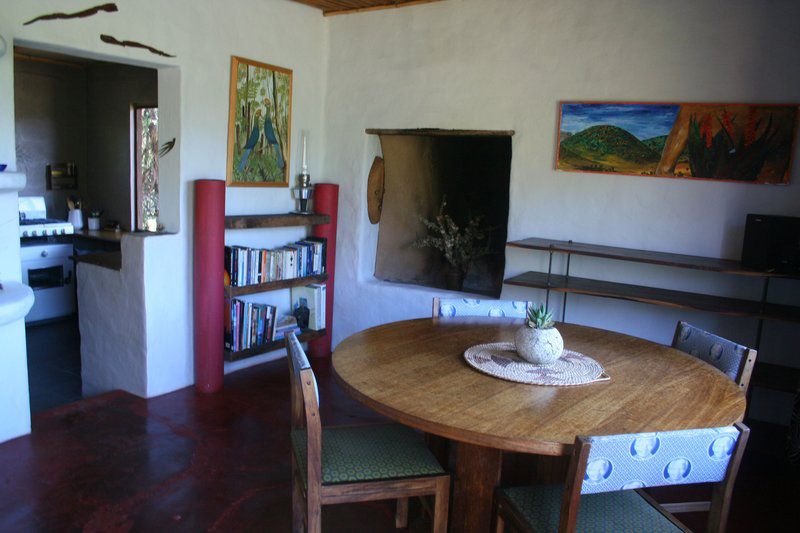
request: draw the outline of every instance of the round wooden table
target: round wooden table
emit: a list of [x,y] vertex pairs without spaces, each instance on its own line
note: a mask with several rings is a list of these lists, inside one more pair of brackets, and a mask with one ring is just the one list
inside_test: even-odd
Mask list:
[[744,418],[745,396],[726,375],[702,361],[671,348],[623,334],[571,324],[558,324],[567,348],[589,355],[602,364],[612,380],[577,387],[548,387],[509,382],[480,373],[464,363],[463,351],[476,344],[513,340],[514,333],[524,321],[492,318],[426,318],[386,324],[354,334],[339,344],[332,355],[336,378],[350,395],[376,411],[403,424],[458,442],[452,525],[454,531],[489,531],[493,489],[499,482],[502,450],[548,455],[569,455],[575,436],[665,431],[730,425]]

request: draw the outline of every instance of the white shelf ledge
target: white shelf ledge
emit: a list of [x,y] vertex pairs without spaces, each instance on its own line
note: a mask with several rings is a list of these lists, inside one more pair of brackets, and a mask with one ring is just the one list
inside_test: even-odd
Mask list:
[[26,174],[19,172],[0,172],[0,193],[18,191],[24,189],[26,182]]
[[28,286],[19,282],[13,281],[4,281],[0,290],[0,326],[16,321],[25,317],[34,303],[34,295],[32,289]]

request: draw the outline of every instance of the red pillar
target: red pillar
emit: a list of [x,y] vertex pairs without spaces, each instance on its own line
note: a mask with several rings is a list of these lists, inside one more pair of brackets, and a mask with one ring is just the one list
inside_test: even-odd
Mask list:
[[326,214],[330,216],[330,221],[328,224],[312,226],[312,236],[327,238],[327,246],[326,261],[328,277],[326,292],[326,334],[322,337],[309,341],[308,346],[309,355],[313,357],[329,357],[331,353],[331,347],[333,319],[334,289],[336,245],[337,220],[338,216],[338,198],[339,186],[335,184],[315,184],[313,200],[314,212],[321,214]]
[[193,299],[194,315],[194,374],[196,390],[206,393],[217,392],[222,389],[223,376],[224,252],[225,181],[217,180],[195,180],[194,228],[194,272],[193,279],[194,295]]

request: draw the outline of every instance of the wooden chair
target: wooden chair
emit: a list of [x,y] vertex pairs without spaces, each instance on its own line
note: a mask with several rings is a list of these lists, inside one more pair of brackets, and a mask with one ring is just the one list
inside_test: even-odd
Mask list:
[[757,356],[757,351],[738,344],[691,325],[680,320],[676,327],[672,347],[694,356],[710,364],[723,372],[739,385],[740,389],[747,393],[751,376]]
[[733,427],[642,434],[576,438],[566,478],[564,484],[501,488],[496,491],[493,528],[496,533],[502,533],[507,522],[519,531],[556,531],[562,532],[583,531],[689,531],[686,527],[639,488],[645,486],[714,483],[713,495],[708,524],[709,532],[724,532],[726,525],[732,490],[750,430],[741,423]]
[[482,316],[516,318],[526,318],[528,308],[533,304],[525,301],[493,300],[486,300],[461,298],[443,299],[434,296],[432,314],[433,318],[461,316]]
[[444,533],[447,527],[450,478],[425,445],[422,435],[402,425],[386,424],[322,428],[320,423],[318,391],[316,379],[305,354],[295,335],[289,334],[286,340],[289,358],[291,388],[292,454],[292,511],[293,531],[316,533],[321,530],[321,505],[397,498],[396,527],[407,526],[409,497],[433,495],[435,499],[433,514],[433,532]]

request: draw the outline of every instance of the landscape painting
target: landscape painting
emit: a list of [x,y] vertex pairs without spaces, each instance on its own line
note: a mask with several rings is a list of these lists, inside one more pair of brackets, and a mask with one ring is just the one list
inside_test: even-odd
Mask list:
[[292,70],[233,56],[232,61],[230,88],[230,103],[228,137],[227,183],[231,186],[289,186],[289,170],[292,82]]
[[561,102],[557,163],[558,170],[731,181],[753,183],[788,184],[798,113],[798,105],[771,105],[749,104]]

